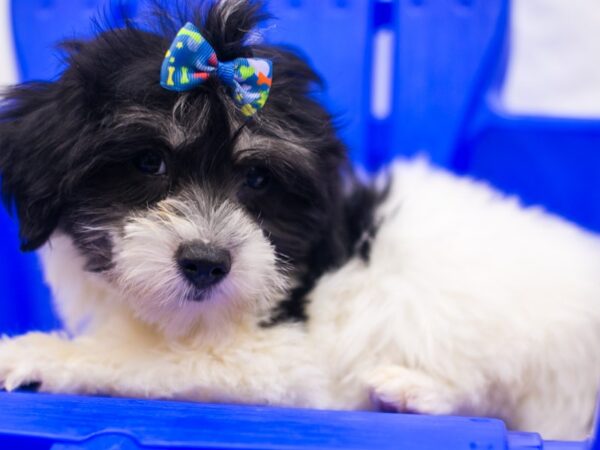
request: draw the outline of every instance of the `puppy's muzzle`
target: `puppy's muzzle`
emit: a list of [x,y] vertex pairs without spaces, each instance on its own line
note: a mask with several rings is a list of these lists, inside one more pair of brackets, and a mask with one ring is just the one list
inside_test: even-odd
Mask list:
[[199,289],[204,289],[214,285],[226,277],[231,268],[231,256],[229,251],[206,244],[201,241],[191,241],[180,245],[176,253],[176,261],[186,279]]

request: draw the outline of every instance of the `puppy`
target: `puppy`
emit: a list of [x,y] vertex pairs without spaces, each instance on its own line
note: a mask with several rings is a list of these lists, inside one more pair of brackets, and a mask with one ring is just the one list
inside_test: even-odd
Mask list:
[[[594,236],[542,211],[524,208],[483,185],[436,170],[423,161],[399,162],[369,183],[360,182],[348,162],[329,115],[310,95],[319,79],[304,61],[284,48],[247,43],[248,35],[264,18],[260,4],[242,0],[222,0],[177,20],[162,11],[157,31],[132,27],[104,31],[91,41],[66,43],[68,67],[57,81],[16,86],[8,93],[0,121],[0,164],[3,199],[18,215],[23,250],[39,250],[65,332],[35,333],[0,341],[0,385],[9,390],[36,381],[42,391],[344,409],[391,409],[418,413],[483,415],[503,418],[511,428],[540,432],[551,438],[581,438],[589,431],[600,372],[600,241]],[[159,72],[166,53],[184,20],[191,20],[222,62],[243,58],[269,59],[274,74],[265,106],[248,118],[227,84],[213,75],[191,90],[176,93],[160,86]]]

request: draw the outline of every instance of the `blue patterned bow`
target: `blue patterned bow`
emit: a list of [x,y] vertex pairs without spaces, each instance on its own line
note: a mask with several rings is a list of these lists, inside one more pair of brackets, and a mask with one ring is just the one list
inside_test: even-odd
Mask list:
[[178,33],[166,54],[161,69],[161,86],[169,90],[180,92],[190,90],[201,84],[211,76],[215,75],[232,90],[232,97],[244,115],[251,116],[263,107],[268,97],[272,79],[272,64],[270,60],[253,58],[237,58],[231,61],[223,62],[218,61],[215,51],[193,24],[188,22]]

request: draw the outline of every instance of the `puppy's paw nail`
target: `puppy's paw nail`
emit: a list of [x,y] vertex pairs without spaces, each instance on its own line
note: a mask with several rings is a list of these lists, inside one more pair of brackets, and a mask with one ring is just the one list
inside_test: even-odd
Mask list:
[[25,370],[16,369],[6,377],[4,384],[5,390],[10,392],[17,390],[22,386],[27,386],[33,383],[37,383],[37,381],[32,380]]
[[16,390],[24,392],[38,392],[42,384],[40,381],[29,381],[31,382],[26,382],[18,386]]

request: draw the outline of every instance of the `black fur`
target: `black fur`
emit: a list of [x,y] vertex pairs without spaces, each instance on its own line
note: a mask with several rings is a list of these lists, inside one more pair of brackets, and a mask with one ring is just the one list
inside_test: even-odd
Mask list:
[[[313,99],[312,94],[320,80],[307,63],[288,49],[264,45],[246,45],[247,33],[267,17],[260,3],[251,1],[225,14],[222,2],[206,2],[204,7],[174,15],[159,9],[152,27],[147,24],[103,31],[93,40],[65,42],[67,68],[57,81],[25,84],[9,90],[0,117],[0,165],[3,201],[17,213],[23,250],[33,250],[45,243],[56,228],[71,235],[87,259],[87,270],[102,272],[111,267],[112,247],[105,228],[124,222],[126,218],[195,183],[222,198],[234,198],[253,213],[300,284],[274,314],[274,321],[305,318],[304,298],[323,273],[342,264],[356,252],[368,261],[368,242],[363,242],[365,234],[374,233],[373,212],[379,197],[356,180],[328,113]],[[187,94],[177,94],[160,88],[158,76],[164,53],[180,26],[191,19],[214,47],[221,61],[247,55],[272,59],[275,73],[269,101],[256,117],[245,121],[222,86],[215,79]],[[243,130],[282,150],[266,153],[256,149],[256,158],[241,165],[234,158],[233,147]],[[161,153],[170,171],[164,176],[147,176],[135,167],[136,158],[150,150]],[[267,188],[257,193],[242,186],[245,174],[250,166],[265,169],[272,178]],[[187,137],[174,146],[153,122],[176,115]],[[184,96],[185,112],[174,108]],[[293,146],[308,150],[304,155],[290,150]],[[140,120],[127,121],[127,114]]]

